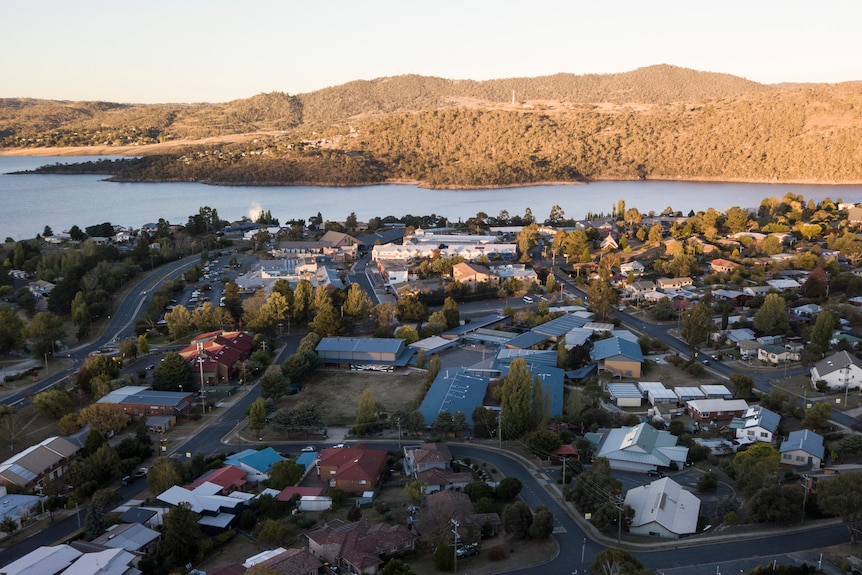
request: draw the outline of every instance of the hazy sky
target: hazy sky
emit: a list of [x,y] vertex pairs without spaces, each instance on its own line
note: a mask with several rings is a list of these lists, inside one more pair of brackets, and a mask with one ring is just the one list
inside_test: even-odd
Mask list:
[[412,73],[446,78],[481,80],[569,73],[616,73],[661,63],[707,71],[728,73],[764,83],[862,81],[862,44],[859,40],[862,5],[858,0],[730,0],[707,2],[687,0],[561,0],[557,1],[411,0],[148,0],[142,3],[110,0],[2,0],[0,18],[4,52],[0,60],[0,96],[123,102],[222,102],[274,91],[298,94],[357,80]]

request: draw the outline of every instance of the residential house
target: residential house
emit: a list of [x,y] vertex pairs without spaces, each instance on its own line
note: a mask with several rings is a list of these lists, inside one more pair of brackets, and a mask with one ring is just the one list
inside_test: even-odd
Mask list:
[[663,290],[670,290],[668,289],[678,290],[693,285],[693,281],[691,277],[681,277],[671,278],[663,277],[656,280],[657,288]]
[[248,568],[256,565],[260,565],[258,572],[273,575],[317,575],[321,572],[322,562],[306,549],[290,549],[278,548],[278,549],[261,553],[245,562],[242,566]]
[[646,422],[633,427],[624,427],[606,430],[600,434],[596,456],[607,458],[612,469],[641,472],[647,472],[661,469],[682,468],[686,461],[689,448],[677,445],[677,437],[664,430],[657,430]]
[[447,469],[432,468],[424,471],[418,472],[415,476],[422,484],[426,485],[425,493],[428,494],[443,490],[461,490],[468,484],[474,480],[472,474],[467,472],[457,472]]
[[0,569],[1,575],[57,575],[72,565],[76,560],[82,556],[83,552],[78,550],[67,544],[48,546],[42,546],[10,563]]
[[11,494],[7,492],[6,486],[0,486],[0,525],[3,522],[12,521],[20,529],[26,525],[29,521],[33,520],[38,513],[40,504],[43,500],[42,496],[18,494],[16,493]]
[[14,486],[30,492],[44,479],[50,480],[60,478],[71,463],[76,460],[80,449],[69,441],[61,437],[51,437],[37,444],[26,449],[0,463],[0,484],[7,486]]
[[620,264],[620,271],[622,275],[626,276],[643,274],[645,270],[645,266],[640,262],[636,260],[631,261]]
[[258,482],[266,480],[269,476],[269,472],[275,463],[287,460],[271,447],[267,447],[261,450],[247,449],[226,458],[225,465],[233,466],[237,467],[246,472],[246,480],[252,482]]
[[139,523],[125,523],[112,525],[101,535],[92,540],[91,543],[113,549],[120,549],[149,556],[153,555],[158,545],[161,534],[157,531],[150,529]]
[[718,258],[711,261],[710,266],[711,271],[715,273],[728,273],[733,272],[740,265],[727,259]]
[[695,400],[687,402],[687,409],[690,416],[700,422],[730,422],[735,418],[740,417],[747,411],[748,405],[746,401],[742,400],[714,399],[706,399],[702,400]]
[[386,451],[368,448],[360,445],[340,448],[332,448],[321,451],[317,463],[317,472],[318,478],[332,488],[337,488],[349,494],[362,494],[363,492],[376,490],[386,468]]
[[494,273],[488,268],[482,265],[465,262],[461,262],[454,265],[452,269],[452,276],[453,280],[473,289],[479,284],[485,283],[491,285],[499,285],[501,280],[500,276]]
[[819,469],[824,459],[825,450],[823,437],[812,431],[804,429],[791,432],[787,439],[783,441],[779,449],[781,466],[802,469]]
[[595,342],[591,355],[592,360],[599,364],[599,368],[610,372],[620,377],[637,378],[641,377],[641,367],[643,360],[643,352],[638,344],[619,337],[613,337]]
[[758,350],[757,354],[758,360],[774,364],[781,364],[796,360],[799,358],[799,354],[794,354],[791,350],[784,346],[778,345],[763,345]]
[[226,465],[220,468],[208,471],[185,487],[191,490],[205,482],[213,483],[222,487],[221,495],[227,495],[233,491],[242,491],[247,482],[245,479],[247,472],[240,467],[232,465]]
[[253,495],[234,492],[226,496],[221,494],[222,487],[218,485],[209,483],[203,483],[192,490],[176,485],[157,495],[156,499],[173,507],[182,503],[188,503],[192,511],[199,515],[198,525],[206,532],[212,534],[221,532],[230,528],[236,521],[241,512],[247,508],[248,501]]
[[742,416],[731,421],[730,428],[735,430],[736,439],[741,443],[751,443],[759,441],[772,444],[779,425],[781,416],[759,405],[755,405],[748,408]]
[[818,381],[824,381],[827,388],[831,390],[841,390],[859,387],[862,376],[862,361],[846,351],[840,351],[817,362],[811,369],[811,380],[812,386],[816,387]]
[[200,383],[199,374],[203,377],[205,385],[217,385],[225,383],[239,371],[242,362],[249,358],[253,347],[253,340],[247,332],[239,331],[226,332],[222,330],[202,334],[191,340],[190,345],[178,352],[192,368],[192,373],[195,380]]
[[624,504],[634,509],[635,514],[628,532],[633,534],[655,536],[662,538],[676,539],[696,533],[701,501],[695,496],[667,476],[649,484],[633,488],[626,493]]
[[407,473],[416,477],[418,473],[433,469],[445,470],[449,469],[453,458],[446,443],[437,443],[424,443],[417,446],[409,446],[404,448],[404,468]]
[[416,533],[405,526],[380,523],[370,526],[366,520],[336,527],[325,526],[306,534],[308,541],[308,551],[320,560],[345,569],[352,573],[363,575],[375,575],[380,571],[385,560],[391,557],[408,554],[414,551],[418,537]]
[[801,286],[797,280],[791,279],[778,278],[776,279],[767,280],[766,283],[773,289],[780,292],[786,290],[790,291],[794,290],[798,290]]
[[602,240],[600,246],[601,250],[612,249],[618,249],[619,245],[615,238],[614,239],[613,234],[609,233]]

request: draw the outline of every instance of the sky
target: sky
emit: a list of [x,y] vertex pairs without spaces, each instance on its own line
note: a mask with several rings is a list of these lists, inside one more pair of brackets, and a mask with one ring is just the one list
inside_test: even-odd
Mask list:
[[162,103],[225,102],[274,91],[299,94],[354,81],[406,74],[473,80],[544,76],[558,73],[609,74],[660,64],[731,74],[766,84],[786,82],[841,82],[862,79],[862,46],[857,28],[862,20],[862,3],[857,0],[726,0],[719,2],[660,0],[425,0],[149,0],[137,3],[112,0],[1,0],[0,27],[5,51],[0,60],[0,96],[68,100],[97,100],[126,103]]

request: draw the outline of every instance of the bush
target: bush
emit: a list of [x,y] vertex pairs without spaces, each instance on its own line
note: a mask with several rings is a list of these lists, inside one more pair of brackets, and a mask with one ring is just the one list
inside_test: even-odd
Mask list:
[[502,545],[498,545],[491,548],[489,552],[489,560],[494,561],[499,561],[507,559],[507,551]]
[[718,478],[716,473],[710,470],[703,473],[697,482],[697,488],[699,492],[712,491],[716,491],[718,484]]
[[739,520],[738,516],[736,512],[730,512],[725,514],[723,518],[723,523],[726,525],[733,526],[738,524]]

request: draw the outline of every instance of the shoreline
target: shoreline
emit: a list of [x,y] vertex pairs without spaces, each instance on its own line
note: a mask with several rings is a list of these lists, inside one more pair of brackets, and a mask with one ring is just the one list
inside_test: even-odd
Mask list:
[[[352,184],[347,187],[354,187],[385,184],[408,184],[431,190],[481,190],[560,185],[584,185],[592,182],[609,181],[660,181],[674,182],[785,185],[849,186],[862,185],[862,180],[838,181],[833,180],[825,181],[817,179],[787,180],[740,178],[680,177],[653,176],[641,178],[601,177],[580,180],[528,182],[524,183],[482,186],[476,185],[429,185],[425,182],[414,180],[396,179],[358,184]],[[194,144],[235,142],[237,138],[214,138],[210,140],[173,142],[140,146],[89,146],[38,148],[10,148],[0,149],[0,156],[21,157],[125,156],[130,157],[171,153],[174,149],[182,149]],[[339,187],[339,184],[325,183],[296,182],[292,183],[242,184],[254,186],[312,186]],[[207,185],[231,186],[231,184],[201,182]],[[160,183],[164,180],[152,180],[137,183]]]

